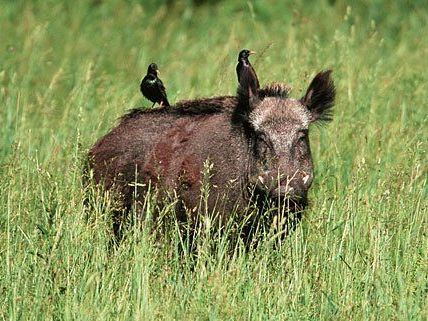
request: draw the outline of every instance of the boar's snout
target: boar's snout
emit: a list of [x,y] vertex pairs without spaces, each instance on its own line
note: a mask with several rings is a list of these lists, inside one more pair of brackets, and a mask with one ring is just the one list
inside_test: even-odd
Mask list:
[[313,177],[312,173],[307,173],[303,171],[297,171],[292,175],[278,174],[278,171],[267,171],[257,177],[256,187],[258,191],[263,191],[266,196],[275,201],[284,199],[288,199],[300,203],[305,203],[307,198],[307,193],[311,185]]

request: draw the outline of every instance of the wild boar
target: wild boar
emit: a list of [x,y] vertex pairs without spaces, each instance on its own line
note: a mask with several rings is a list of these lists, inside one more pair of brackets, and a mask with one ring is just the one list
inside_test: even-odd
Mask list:
[[210,164],[209,182],[210,192],[205,205],[209,211],[218,213],[221,220],[227,219],[232,211],[242,212],[243,217],[250,202],[260,209],[260,216],[267,201],[271,200],[276,204],[283,202],[288,213],[301,213],[307,204],[307,194],[313,180],[314,173],[309,140],[309,128],[312,123],[331,120],[335,96],[335,87],[329,70],[317,74],[301,99],[289,98],[289,86],[275,83],[259,90],[251,87],[251,81],[242,81],[236,96],[224,96],[178,102],[175,106],[152,109],[135,109],[122,117],[119,124],[101,139],[90,149],[89,158],[94,180],[108,189],[113,189],[121,203],[125,213],[135,204],[143,202],[148,183],[166,192],[174,191],[178,198],[177,218],[184,221],[193,215],[200,215],[201,190],[204,179],[204,165]]

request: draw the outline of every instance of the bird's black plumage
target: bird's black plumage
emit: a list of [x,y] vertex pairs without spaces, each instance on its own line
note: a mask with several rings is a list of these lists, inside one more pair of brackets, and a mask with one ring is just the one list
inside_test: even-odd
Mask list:
[[165,87],[162,82],[160,78],[158,78],[158,68],[155,63],[151,63],[148,67],[147,73],[141,82],[140,86],[140,90],[143,95],[149,100],[154,103],[153,105],[157,103],[164,106],[170,106],[168,101]]
[[238,78],[238,82],[241,83],[241,79],[243,78],[244,72],[246,75],[247,73],[249,78],[252,82],[251,86],[252,88],[256,88],[258,90],[260,87],[256,72],[249,61],[249,56],[255,52],[245,49],[241,51],[240,52],[238,56],[238,63],[236,67],[237,76]]

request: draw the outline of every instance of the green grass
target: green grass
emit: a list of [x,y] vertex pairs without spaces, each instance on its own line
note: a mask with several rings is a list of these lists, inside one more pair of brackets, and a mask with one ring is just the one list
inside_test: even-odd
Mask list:
[[[362,1],[351,8],[336,1],[301,1],[280,5],[275,1],[222,2],[193,5],[188,1],[163,4],[152,1],[2,1],[0,6],[0,214],[0,317],[4,320],[285,320],[428,320],[428,195],[427,191],[428,149],[428,12],[423,1]],[[237,54],[244,46],[260,53],[252,59],[261,82],[282,81],[292,84],[294,97],[301,96],[311,77],[320,70],[332,67],[337,88],[337,101],[333,122],[324,128],[312,128],[311,141],[316,173],[316,178],[310,193],[311,204],[302,223],[279,248],[272,249],[266,240],[255,250],[246,253],[239,243],[236,249],[222,238],[201,237],[198,258],[180,253],[179,234],[172,228],[166,241],[156,243],[148,229],[131,228],[126,239],[115,252],[110,250],[110,200],[93,193],[94,208],[88,212],[83,207],[84,192],[81,185],[81,169],[88,148],[114,125],[118,117],[130,108],[147,104],[138,91],[139,82],[151,60],[158,63],[171,101],[196,97],[235,93],[235,67]],[[168,206],[163,212],[172,214]]]

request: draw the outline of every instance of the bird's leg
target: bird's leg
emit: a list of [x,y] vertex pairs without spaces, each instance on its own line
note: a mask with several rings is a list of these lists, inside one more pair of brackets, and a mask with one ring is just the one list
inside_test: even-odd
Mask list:
[[164,106],[163,105],[163,103],[162,99],[159,103],[160,107]]

